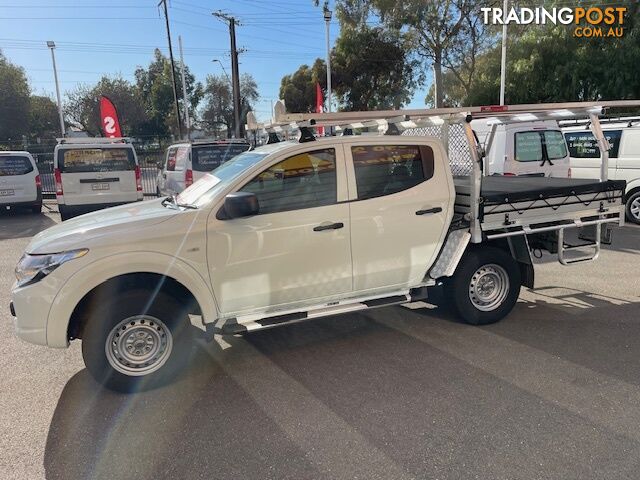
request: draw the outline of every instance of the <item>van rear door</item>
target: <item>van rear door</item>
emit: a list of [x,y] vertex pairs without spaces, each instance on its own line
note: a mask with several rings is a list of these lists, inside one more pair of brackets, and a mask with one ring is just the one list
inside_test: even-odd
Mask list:
[[250,146],[244,143],[220,143],[222,144],[199,145],[192,146],[192,164],[194,181],[198,180],[214,170],[227,161],[240,154],[248,151]]
[[513,153],[505,163],[505,173],[520,176],[541,176],[566,178],[569,174],[570,163],[565,139],[560,130],[550,129],[537,129],[533,130],[519,131],[514,132],[513,146],[514,145]]
[[65,204],[74,205],[124,203],[138,200],[136,172],[137,163],[133,146],[88,146],[58,149],[57,167],[60,171]]
[[0,204],[14,203],[35,201],[37,198],[37,191],[35,181],[36,172],[29,157],[25,155],[9,154],[0,154]]

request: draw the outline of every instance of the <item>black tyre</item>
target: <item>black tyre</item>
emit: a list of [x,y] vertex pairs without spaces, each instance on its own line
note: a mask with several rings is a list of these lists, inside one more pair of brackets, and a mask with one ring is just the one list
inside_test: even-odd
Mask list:
[[508,315],[514,306],[519,295],[521,283],[521,277],[519,267],[513,257],[504,251],[493,247],[478,247],[468,251],[462,259],[454,275],[447,284],[448,288],[449,303],[457,315],[467,323],[475,325],[484,325],[496,322]]
[[38,205],[33,205],[31,208],[32,213],[37,214],[43,213],[42,212],[42,204],[36,204]]
[[631,222],[636,224],[640,224],[640,190],[630,195],[626,202],[626,216],[627,220]]
[[60,206],[59,204],[58,209],[60,215],[61,221],[65,221],[72,217],[70,216],[68,211],[61,205]]
[[82,332],[82,351],[85,364],[92,376],[100,383],[111,389],[126,392],[147,390],[167,383],[188,364],[194,344],[194,329],[189,320],[186,307],[167,293],[142,290],[136,290],[109,296],[109,300],[96,302],[97,306],[91,313]]

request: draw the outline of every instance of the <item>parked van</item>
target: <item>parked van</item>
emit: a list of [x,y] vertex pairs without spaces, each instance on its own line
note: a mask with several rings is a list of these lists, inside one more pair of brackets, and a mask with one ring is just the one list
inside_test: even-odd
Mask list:
[[571,176],[569,155],[566,142],[556,121],[535,121],[510,124],[496,124],[496,129],[494,137],[489,145],[490,133],[495,122],[493,119],[473,120],[471,123],[480,143],[486,149],[485,175],[530,176],[538,176],[566,178]]
[[243,140],[236,140],[210,141],[197,141],[172,145],[167,150],[164,164],[158,176],[158,195],[167,195],[178,194],[204,176],[232,158],[250,149],[250,144]]
[[54,152],[54,172],[58,205],[62,221],[74,216],[109,207],[142,200],[143,196],[141,173],[133,146],[127,139],[117,138],[71,138],[59,140]]
[[[627,181],[625,193],[626,218],[633,223],[640,224],[640,126],[628,121],[609,123],[602,122],[603,131],[610,144],[608,178],[616,180],[623,180]],[[563,128],[570,154],[572,171],[576,178],[600,178],[601,153],[595,139],[587,125],[576,126]]]
[[42,198],[41,179],[35,162],[31,154],[25,151],[5,151],[0,153],[0,207],[4,208],[23,207],[29,208],[35,213],[40,213],[42,208]]

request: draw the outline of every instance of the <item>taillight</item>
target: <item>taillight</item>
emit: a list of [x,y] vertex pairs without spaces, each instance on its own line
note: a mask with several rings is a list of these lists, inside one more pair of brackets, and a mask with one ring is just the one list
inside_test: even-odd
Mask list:
[[504,172],[503,175],[506,176],[516,176],[516,174],[514,173],[508,172]]
[[571,168],[569,168],[567,173],[567,177],[570,178],[572,177],[572,173]]
[[142,185],[141,174],[141,170],[139,166],[136,166],[135,171],[136,187],[138,192],[144,191],[143,190]]
[[41,188],[42,184],[41,185],[41,180],[40,175],[36,175],[35,180],[36,189],[37,188]]
[[186,171],[185,178],[185,186],[188,187],[192,185],[193,183],[193,172],[191,169],[187,169]]
[[56,168],[54,171],[55,184],[56,188],[56,195],[63,195],[63,190],[61,174],[60,170]]

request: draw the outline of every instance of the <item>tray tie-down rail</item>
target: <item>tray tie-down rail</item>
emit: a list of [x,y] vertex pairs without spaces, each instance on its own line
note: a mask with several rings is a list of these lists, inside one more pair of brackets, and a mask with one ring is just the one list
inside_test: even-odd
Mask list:
[[[600,254],[602,242],[604,238],[605,243],[610,243],[611,235],[610,224],[615,223],[619,223],[619,219],[615,217],[610,217],[591,220],[574,219],[571,223],[567,223],[537,227],[524,226],[519,229],[506,232],[487,234],[486,237],[489,240],[519,235],[529,235],[546,232],[557,231],[558,235],[557,257],[559,262],[565,266],[569,266],[573,264],[596,260]],[[565,236],[565,230],[576,228],[590,227],[591,226],[595,227],[595,234],[593,238],[589,238],[586,243],[575,245],[566,244],[564,240]],[[589,248],[594,249],[590,253],[585,255],[571,258],[567,258],[566,251]],[[580,239],[588,239],[581,235]],[[604,224],[605,230],[602,229]]]

